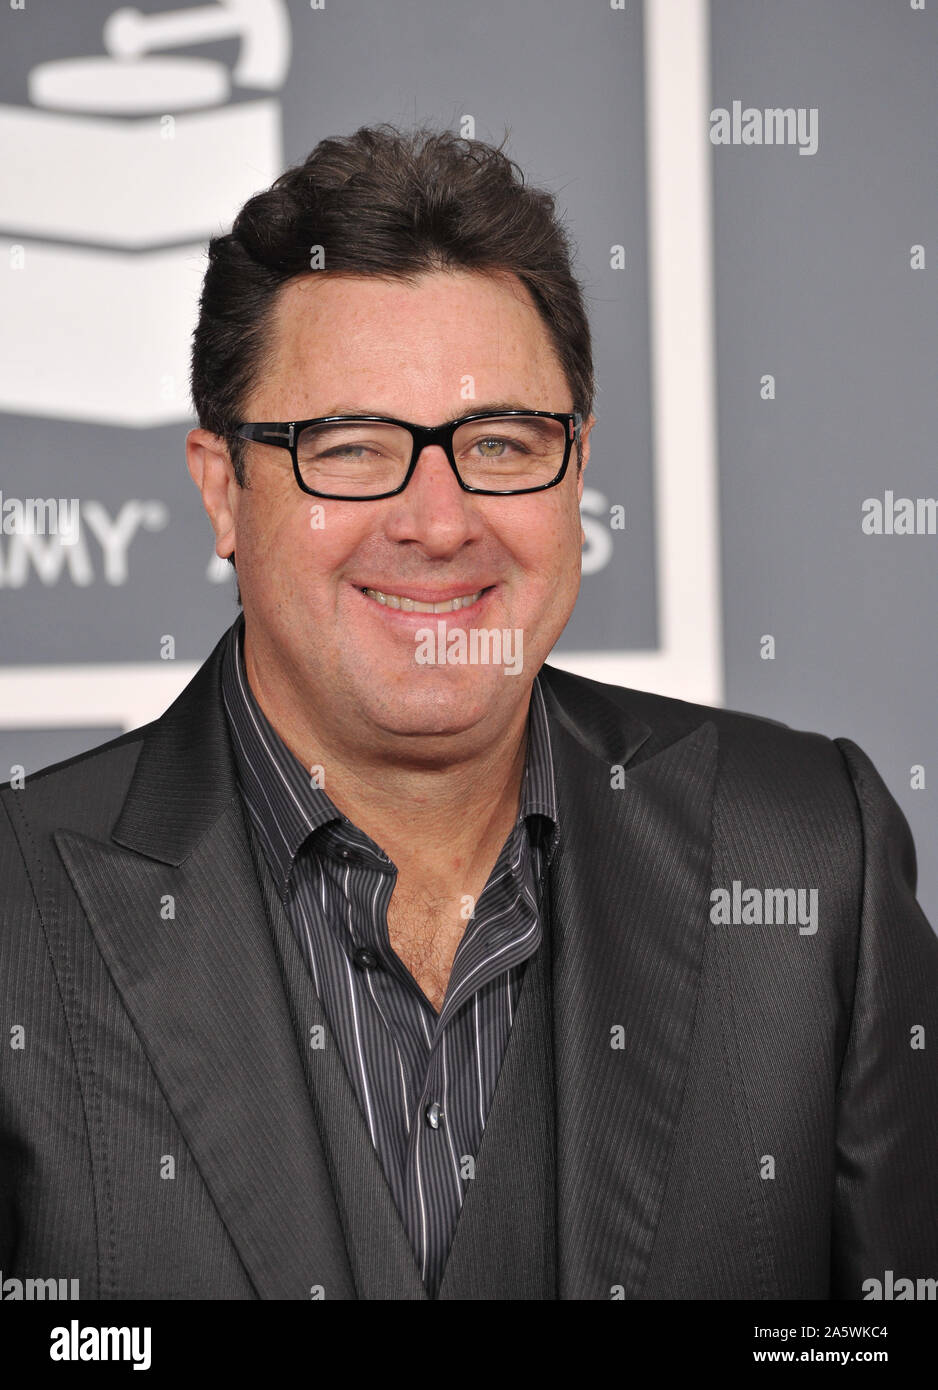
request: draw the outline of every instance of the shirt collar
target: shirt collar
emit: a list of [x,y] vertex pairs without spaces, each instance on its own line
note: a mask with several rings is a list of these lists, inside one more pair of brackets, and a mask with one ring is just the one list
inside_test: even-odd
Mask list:
[[[233,744],[239,784],[282,900],[288,901],[292,869],[299,851],[310,835],[329,823],[346,820],[320,784],[316,769],[306,770],[266,718],[248,682],[243,657],[244,616],[242,612],[230,629],[223,656],[221,680],[223,699]],[[557,800],[546,707],[539,677],[534,680],[529,711],[527,752],[519,815],[527,823],[532,834],[537,832],[532,817],[545,817],[549,823],[545,828],[548,855],[552,852],[557,834]]]

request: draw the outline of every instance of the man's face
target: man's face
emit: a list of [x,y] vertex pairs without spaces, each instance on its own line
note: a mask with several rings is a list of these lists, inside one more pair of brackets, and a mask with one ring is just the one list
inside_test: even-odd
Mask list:
[[[373,501],[322,500],[304,493],[297,487],[288,451],[252,443],[247,448],[247,489],[226,486],[232,517],[228,530],[216,523],[219,554],[235,552],[246,625],[246,659],[251,683],[266,706],[281,710],[286,699],[297,722],[305,709],[318,732],[331,728],[374,748],[391,744],[420,761],[454,749],[453,734],[466,748],[505,729],[527,699],[530,683],[570,616],[579,587],[582,538],[575,448],[562,483],[540,494],[494,497],[463,492],[440,446],[424,450],[409,484],[400,495]],[[339,414],[380,414],[431,426],[491,406],[571,411],[571,391],[527,290],[513,276],[438,272],[406,285],[373,277],[312,275],[290,283],[280,293],[271,334],[272,356],[244,410],[248,421],[287,420]],[[426,664],[418,660],[418,631],[493,629],[523,634],[523,674],[507,675],[503,664]],[[430,602],[483,592],[471,606],[441,615],[395,610],[364,590]]]

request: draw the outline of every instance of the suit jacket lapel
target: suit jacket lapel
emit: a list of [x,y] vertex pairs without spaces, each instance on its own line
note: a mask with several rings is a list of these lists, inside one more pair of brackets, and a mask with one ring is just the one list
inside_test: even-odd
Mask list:
[[131,787],[109,845],[69,832],[58,832],[56,842],[99,947],[177,1121],[260,1298],[308,1298],[318,1285],[328,1299],[355,1297],[343,1235],[315,1123],[281,977],[252,862],[219,690],[221,643],[166,715],[147,728]]
[[410,1243],[320,1001],[259,843],[252,833],[252,849],[264,901],[283,970],[285,984],[297,1034],[302,1039],[301,1050],[308,1087],[314,1103],[316,1121],[337,1200],[358,1297],[367,1300],[429,1300]]
[[559,1296],[564,1299],[639,1298],[647,1277],[681,1111],[709,907],[712,803],[717,751],[716,727],[709,721],[670,744],[602,696],[586,705],[561,674],[545,668],[561,823],[559,848],[551,864],[554,958],[554,1034],[557,1110]]
[[556,1295],[555,1149],[551,1032],[549,912],[545,912],[544,937],[536,953],[527,963],[518,1004],[476,1162],[475,1174],[466,1194],[439,1292],[439,1300],[553,1300]]

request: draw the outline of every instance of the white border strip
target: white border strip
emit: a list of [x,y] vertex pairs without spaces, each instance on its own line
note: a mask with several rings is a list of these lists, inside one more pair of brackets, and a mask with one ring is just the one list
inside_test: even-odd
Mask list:
[[645,0],[644,15],[650,323],[653,411],[657,573],[659,592],[659,650],[647,651],[552,653],[551,664],[591,678],[710,704],[721,704],[724,695],[720,578],[711,191],[709,6],[706,0]]
[[126,732],[146,723],[163,713],[194,675],[200,663],[176,662],[106,663],[84,665],[9,667],[0,671],[0,728],[119,728]]

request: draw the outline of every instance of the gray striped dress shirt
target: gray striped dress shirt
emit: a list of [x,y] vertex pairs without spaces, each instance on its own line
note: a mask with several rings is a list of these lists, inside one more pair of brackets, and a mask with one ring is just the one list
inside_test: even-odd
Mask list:
[[236,760],[241,793],[303,954],[431,1298],[436,1297],[507,1045],[526,964],[542,941],[541,886],[557,835],[557,809],[548,724],[540,682],[534,681],[529,712],[527,750],[519,816],[499,855],[457,949],[443,1005],[438,1015],[388,942],[387,911],[398,871],[382,849],[343,815],[280,738],[261,710],[244,675],[242,615],[232,628],[223,663],[222,689]]

